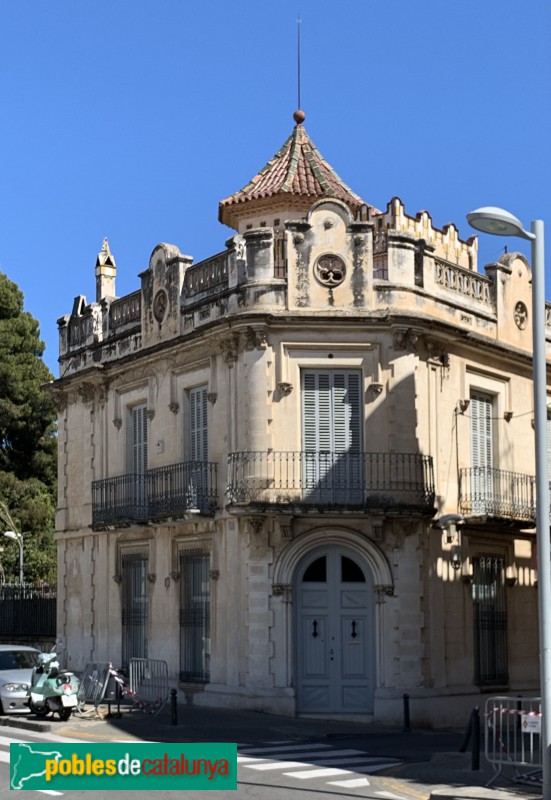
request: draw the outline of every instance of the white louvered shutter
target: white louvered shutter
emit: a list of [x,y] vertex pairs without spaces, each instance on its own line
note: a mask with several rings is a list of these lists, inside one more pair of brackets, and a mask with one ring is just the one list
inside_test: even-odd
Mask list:
[[192,461],[204,462],[208,461],[208,430],[207,421],[208,413],[207,386],[192,389],[189,394],[190,422],[189,430],[190,436],[190,457]]
[[490,510],[488,506],[493,497],[493,428],[492,424],[493,406],[492,397],[481,393],[472,393],[470,406],[471,426],[471,451],[472,473],[471,487],[473,499],[473,513],[485,513]]
[[148,453],[147,444],[148,440],[147,421],[147,407],[143,405],[132,407],[132,469],[134,474],[142,475],[147,471],[148,465]]
[[133,493],[129,500],[133,508],[133,516],[138,519],[144,519],[147,514],[147,479],[146,475],[148,467],[148,440],[147,417],[147,405],[134,406],[131,410],[132,424],[132,446],[131,450],[133,478],[128,489]]
[[303,437],[305,456],[305,481],[310,497],[313,493],[326,502],[342,500],[341,494],[350,494],[351,487],[358,488],[360,465],[362,411],[360,401],[361,373],[351,371],[305,370],[302,375]]

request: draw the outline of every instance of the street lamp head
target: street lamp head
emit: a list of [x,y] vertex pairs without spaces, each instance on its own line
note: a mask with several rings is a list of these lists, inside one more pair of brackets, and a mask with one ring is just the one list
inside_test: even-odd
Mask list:
[[18,540],[20,535],[13,531],[6,531],[2,534],[9,539]]
[[495,207],[483,207],[467,214],[467,220],[472,227],[482,232],[496,235],[511,236],[532,240],[535,238],[534,234],[525,230],[519,220],[513,215],[506,210]]

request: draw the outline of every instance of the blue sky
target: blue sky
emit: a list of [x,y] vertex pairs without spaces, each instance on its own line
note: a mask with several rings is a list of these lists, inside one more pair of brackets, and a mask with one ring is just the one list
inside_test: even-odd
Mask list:
[[[464,214],[484,204],[506,207],[528,227],[534,217],[547,221],[547,297],[551,298],[551,4],[546,0],[383,0],[274,0],[200,0],[1,0],[0,9],[1,190],[0,195],[0,269],[23,289],[26,308],[39,320],[47,364],[57,376],[57,318],[70,312],[75,295],[95,299],[94,265],[105,235],[118,264],[117,295],[139,289],[138,273],[147,267],[151,250],[161,241],[173,243],[197,261],[222,250],[232,232],[217,221],[218,201],[242,187],[272,156],[291,132],[297,103],[296,18],[302,16],[302,104],[310,137],[346,183],[372,205],[382,208],[397,194],[411,215],[426,208],[437,227],[454,221],[465,239],[471,234]],[[522,240],[481,235],[479,267],[498,258],[504,245],[529,253]]]

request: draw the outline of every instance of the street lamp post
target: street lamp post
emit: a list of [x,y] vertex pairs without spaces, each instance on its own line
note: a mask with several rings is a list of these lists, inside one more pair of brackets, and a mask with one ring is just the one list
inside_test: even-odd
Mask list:
[[22,588],[24,582],[23,559],[23,535],[14,531],[5,531],[3,535],[8,538],[17,541],[19,548],[19,583]]
[[550,498],[547,462],[547,393],[544,237],[544,224],[542,220],[531,221],[531,232],[526,231],[518,219],[503,209],[485,206],[466,215],[471,226],[480,231],[497,235],[514,236],[530,240],[532,248],[532,302],[534,418],[536,462],[536,533],[538,568],[538,585],[540,656],[540,675],[542,711],[542,742],[543,800],[551,800],[551,554],[550,531]]

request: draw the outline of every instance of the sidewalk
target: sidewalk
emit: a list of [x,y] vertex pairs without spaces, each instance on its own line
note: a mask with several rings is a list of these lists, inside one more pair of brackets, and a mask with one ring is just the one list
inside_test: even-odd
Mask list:
[[[117,740],[176,742],[236,742],[242,744],[260,744],[266,742],[305,742],[346,740],[346,747],[362,749],[371,755],[399,759],[404,763],[377,774],[388,792],[420,800],[431,797],[435,799],[466,798],[473,800],[530,800],[541,796],[541,787],[512,783],[512,769],[496,780],[491,788],[484,787],[494,773],[481,752],[480,770],[471,771],[471,753],[458,753],[463,737],[462,731],[414,730],[408,733],[396,728],[330,720],[287,717],[251,711],[220,709],[181,704],[177,708],[177,725],[168,706],[156,717],[121,705],[121,717],[98,717],[93,707],[89,707],[87,719],[74,714],[68,722],[61,722],[57,717],[41,720],[31,717],[0,717],[0,724],[16,726],[29,731],[47,731],[71,738],[94,742]],[[101,715],[107,715],[107,706],[100,706]]]

